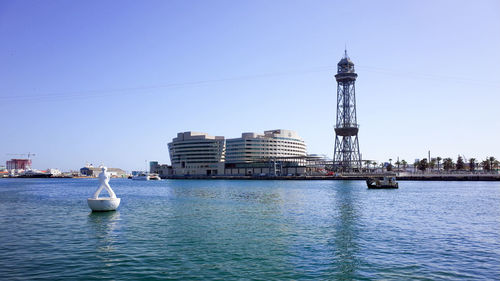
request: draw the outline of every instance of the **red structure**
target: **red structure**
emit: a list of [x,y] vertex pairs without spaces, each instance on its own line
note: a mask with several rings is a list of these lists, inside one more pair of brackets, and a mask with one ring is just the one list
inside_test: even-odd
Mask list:
[[20,169],[25,170],[29,167],[31,167],[32,161],[31,163],[31,159],[12,159],[8,161],[6,161],[6,167],[8,170],[15,169]]

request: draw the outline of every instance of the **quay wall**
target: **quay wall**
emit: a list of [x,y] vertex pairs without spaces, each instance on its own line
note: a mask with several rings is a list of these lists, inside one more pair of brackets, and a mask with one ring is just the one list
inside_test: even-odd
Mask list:
[[[351,175],[329,176],[170,176],[166,179],[214,179],[237,180],[365,180],[374,177],[381,177],[385,175],[378,175],[375,174],[371,175]],[[397,180],[402,181],[500,181],[500,174],[462,174],[460,175],[415,175],[395,176]]]

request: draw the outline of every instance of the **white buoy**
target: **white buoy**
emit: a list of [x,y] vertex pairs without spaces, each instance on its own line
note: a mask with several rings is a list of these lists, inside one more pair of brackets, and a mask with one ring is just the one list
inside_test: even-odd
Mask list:
[[[109,185],[110,175],[106,172],[107,168],[102,166],[102,171],[98,176],[100,184],[99,187],[94,194],[92,198],[88,198],[87,201],[88,205],[92,211],[113,211],[117,209],[120,203],[120,198],[117,198],[116,195]],[[99,195],[103,188],[105,188],[109,194],[109,197],[103,197],[99,198]]]

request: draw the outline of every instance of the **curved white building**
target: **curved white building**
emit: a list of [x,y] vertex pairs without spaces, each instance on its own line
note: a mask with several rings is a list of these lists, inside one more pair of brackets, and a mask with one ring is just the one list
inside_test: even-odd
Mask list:
[[225,141],[224,136],[210,136],[206,133],[188,132],[179,133],[168,145],[173,172],[173,175],[216,175],[224,173],[224,163]]
[[263,135],[252,133],[243,133],[241,138],[227,139],[226,142],[226,155],[225,159],[226,163],[251,163],[265,160],[265,159],[289,157],[299,157],[307,155],[305,142],[300,138],[296,132],[288,130],[279,129],[273,130],[265,131]]

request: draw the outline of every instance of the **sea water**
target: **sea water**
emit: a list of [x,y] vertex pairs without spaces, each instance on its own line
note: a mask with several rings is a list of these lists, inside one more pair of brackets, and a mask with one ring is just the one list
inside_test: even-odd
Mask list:
[[98,186],[98,179],[0,179],[0,279],[91,280],[153,280],[157,279],[212,280],[256,279],[261,280],[393,280],[414,279],[419,280],[500,279],[500,182],[401,182],[398,190],[368,190],[364,181],[310,181],[170,180],[141,182],[124,179],[111,179],[110,184],[122,202],[117,212],[91,213],[86,202]]

